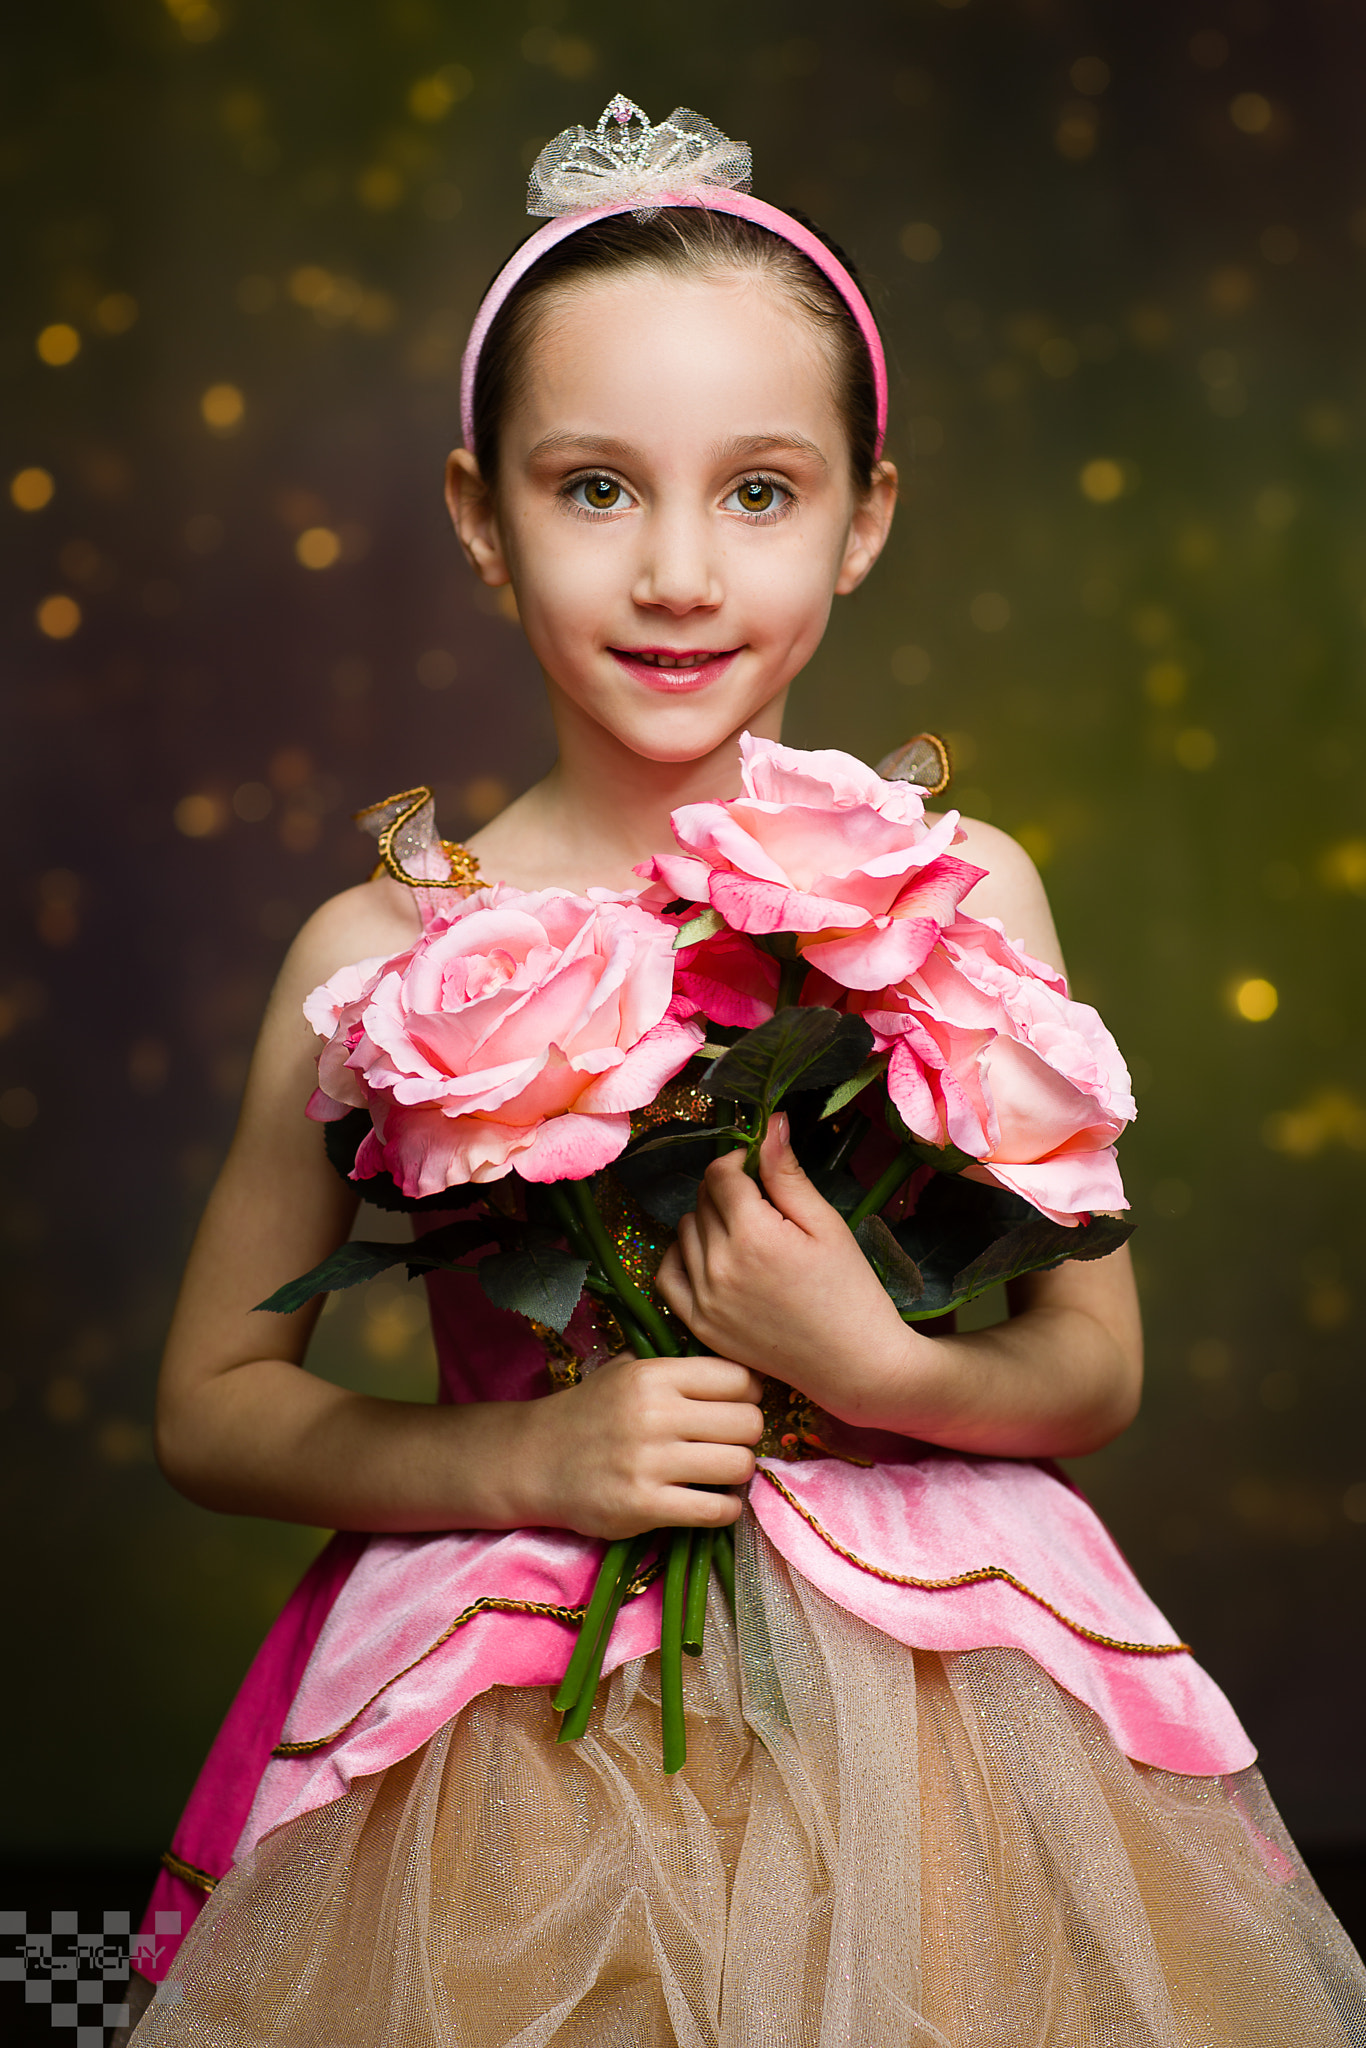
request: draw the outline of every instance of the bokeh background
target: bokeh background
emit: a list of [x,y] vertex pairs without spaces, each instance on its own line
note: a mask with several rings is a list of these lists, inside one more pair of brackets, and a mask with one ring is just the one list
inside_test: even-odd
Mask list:
[[[691,104],[754,145],[759,192],[813,213],[855,256],[887,332],[905,497],[892,547],[796,691],[790,737],[877,756],[924,726],[950,735],[959,806],[1015,831],[1045,871],[1080,995],[1100,1005],[1133,1061],[1142,1115],[1123,1149],[1151,1340],[1149,1395],[1138,1426],[1078,1472],[1159,1601],[1237,1701],[1292,1828],[1324,1854],[1366,1843],[1362,1599],[1366,1520],[1363,1285],[1366,559],[1364,11],[1351,0],[690,0],[507,0],[51,0],[8,19],[0,167],[6,232],[3,397],[5,942],[0,984],[0,1146],[7,1267],[2,1375],[8,1619],[6,1854],[77,1866],[157,1853],[240,1674],[320,1533],[206,1514],[171,1492],[150,1457],[153,1374],[181,1259],[230,1130],[259,1011],[287,941],[313,904],[368,871],[352,810],[420,780],[435,784],[445,832],[469,831],[548,765],[551,737],[517,628],[463,570],[440,501],[462,339],[482,287],[522,231],[521,181],[543,141],[623,89],[657,115]],[[320,1326],[319,1371],[419,1399],[432,1388],[419,1302],[398,1283],[340,1299]]]

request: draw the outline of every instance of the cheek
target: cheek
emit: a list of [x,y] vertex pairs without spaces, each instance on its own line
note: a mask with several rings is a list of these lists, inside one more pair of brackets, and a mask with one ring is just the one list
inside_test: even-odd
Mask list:
[[607,549],[575,547],[576,534],[561,531],[527,536],[515,552],[511,566],[524,628],[534,642],[538,635],[557,642],[593,632],[601,622],[604,606],[619,590],[621,574]]

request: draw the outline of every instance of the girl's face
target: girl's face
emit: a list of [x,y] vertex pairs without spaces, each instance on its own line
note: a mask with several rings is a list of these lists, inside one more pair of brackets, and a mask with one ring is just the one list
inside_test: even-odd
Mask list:
[[884,464],[870,496],[860,500],[850,478],[847,437],[833,398],[830,372],[810,319],[759,277],[705,279],[639,271],[576,288],[545,308],[528,354],[523,388],[503,427],[496,499],[483,490],[469,455],[452,457],[451,507],[468,554],[486,583],[513,585],[524,630],[544,672],[557,714],[586,717],[647,759],[680,762],[708,755],[742,728],[776,731],[787,687],[823,637],[833,596],[857,588],[881,550],[894,508],[895,472]]

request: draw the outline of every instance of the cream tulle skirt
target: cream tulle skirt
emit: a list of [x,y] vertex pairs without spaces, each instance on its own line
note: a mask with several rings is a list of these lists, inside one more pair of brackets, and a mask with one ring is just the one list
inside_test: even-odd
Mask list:
[[482,1695],[415,1754],[278,1832],[219,1885],[182,1952],[175,1987],[161,1992],[133,2037],[145,2048],[775,2048],[1306,2048],[1366,2041],[1366,1976],[1286,1835],[1255,1770],[1227,1779],[1181,1778],[1130,1764],[1094,1718],[1019,1652],[911,1653],[792,1575],[748,1516],[741,1534],[737,1626],[713,1593],[704,1656],[686,1666],[688,1766],[671,1780],[660,1769],[656,1658],[631,1663],[611,1677],[582,1742],[559,1747],[547,1692],[499,1688]]

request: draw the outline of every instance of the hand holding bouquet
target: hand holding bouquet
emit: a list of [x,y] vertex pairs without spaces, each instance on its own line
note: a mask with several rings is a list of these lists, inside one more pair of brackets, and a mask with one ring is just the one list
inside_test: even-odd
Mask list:
[[[741,797],[683,808],[672,819],[679,850],[654,856],[639,896],[486,888],[470,895],[403,954],[346,968],[310,997],[305,1011],[324,1042],[310,1115],[326,1123],[332,1160],[381,1205],[464,1211],[411,1245],[350,1243],[261,1306],[282,1311],[405,1261],[411,1273],[480,1258],[475,1270],[490,1299],[562,1334],[585,1289],[608,1308],[637,1356],[672,1355],[696,1346],[623,1263],[593,1191],[609,1171],[648,1216],[672,1228],[694,1208],[708,1164],[723,1150],[742,1149],[751,1172],[775,1111],[786,1109],[798,1158],[821,1195],[838,1211],[902,1318],[912,1324],[943,1315],[995,1284],[1073,1257],[1102,1257],[1129,1235],[1113,1144],[1134,1112],[1122,1059],[1095,1011],[1069,1000],[1062,979],[959,906],[983,872],[953,855],[957,814],[927,824],[920,794],[839,753],[803,753],[744,736]],[[709,1574],[731,1581],[729,1533],[675,1528],[609,1544],[557,1702],[565,1740],[584,1731],[616,1612],[653,1557],[665,1572],[661,1691],[666,1770],[684,1762],[681,1653],[699,1650]],[[679,1078],[711,1099],[710,1123],[656,1117],[633,1139],[630,1120]],[[475,1191],[513,1176],[522,1184],[520,1215]],[[858,1179],[850,1162],[879,1148],[886,1163]]]

